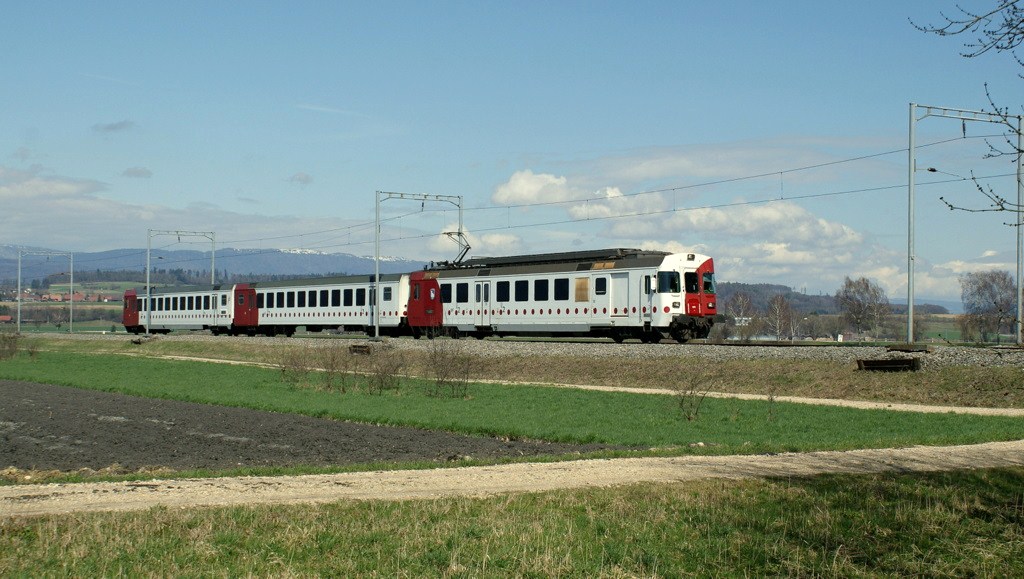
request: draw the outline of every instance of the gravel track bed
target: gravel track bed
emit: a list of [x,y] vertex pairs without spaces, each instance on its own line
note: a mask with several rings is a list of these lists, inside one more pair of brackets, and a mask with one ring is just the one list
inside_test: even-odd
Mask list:
[[[928,353],[889,352],[882,346],[795,346],[785,347],[760,345],[658,344],[623,343],[592,341],[571,342],[559,341],[481,340],[464,339],[459,342],[467,353],[477,356],[514,357],[560,356],[565,357],[618,357],[637,360],[671,357],[692,357],[714,361],[763,359],[828,361],[843,364],[855,364],[857,359],[884,359],[920,357],[924,368],[952,366],[1024,366],[1024,349],[1016,348],[967,347],[943,345],[931,345]],[[314,348],[337,343],[338,338],[286,338],[214,336],[202,333],[161,335],[154,339],[171,342],[219,342],[236,341],[249,344],[284,345],[300,343]],[[49,334],[48,337],[78,340],[125,340],[130,338],[123,334]],[[400,349],[427,351],[430,347],[431,340],[402,338],[386,340]],[[345,343],[366,343],[368,340],[348,338]]]

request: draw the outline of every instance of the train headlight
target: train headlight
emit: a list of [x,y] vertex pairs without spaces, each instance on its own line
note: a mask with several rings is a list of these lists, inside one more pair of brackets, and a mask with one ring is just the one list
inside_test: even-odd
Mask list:
[[716,306],[715,302],[709,302],[708,304],[708,308],[710,309],[714,309]]

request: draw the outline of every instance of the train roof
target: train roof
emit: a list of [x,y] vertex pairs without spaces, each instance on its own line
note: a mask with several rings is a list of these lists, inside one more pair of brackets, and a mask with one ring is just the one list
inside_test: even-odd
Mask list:
[[[238,282],[254,289],[270,289],[349,284],[363,282],[372,283],[375,275],[371,274],[302,278],[272,281],[246,282]],[[229,291],[236,284],[225,283],[212,285],[171,286],[153,287],[150,294],[154,296],[168,293],[196,293],[218,291]],[[398,282],[403,274],[380,274],[381,283]],[[146,294],[145,286],[134,288],[137,296],[142,296]]]
[[498,257],[475,257],[464,261],[453,267],[468,268],[507,267],[527,265],[556,264],[563,264],[599,261],[609,261],[668,256],[670,252],[624,248],[610,248],[606,249],[539,254],[522,255]]

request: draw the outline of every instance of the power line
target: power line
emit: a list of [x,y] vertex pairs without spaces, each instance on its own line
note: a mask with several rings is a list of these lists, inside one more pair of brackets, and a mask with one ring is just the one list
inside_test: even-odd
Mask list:
[[[677,208],[635,213],[549,221],[525,224],[498,226],[475,229],[481,232],[558,225],[589,221],[602,221],[612,219],[649,216],[682,211],[734,207],[775,202],[782,200],[800,200],[895,189],[907,186],[901,184],[826,193],[792,196],[782,199],[771,199],[730,203],[690,208]],[[628,199],[648,195],[694,189],[794,173],[903,153],[909,150],[905,147],[881,152],[785,169],[673,187],[647,190],[619,195],[610,199]],[[292,234],[257,238],[226,240],[221,243],[250,243],[309,237],[330,233],[343,232],[347,235],[374,227],[374,221],[366,221],[342,227]],[[558,206],[603,201],[607,199],[569,199],[553,201],[471,207],[464,211],[489,211]],[[327,243],[341,236],[317,240],[311,247],[326,249],[367,245],[370,241],[361,241],[332,244]],[[104,262],[145,255],[145,251],[81,260],[80,264]],[[920,149],[968,139],[982,139],[1000,136],[993,134],[945,139],[916,146]],[[424,213],[439,213],[447,210],[430,208],[407,213],[381,220],[385,223]],[[223,256],[222,260],[276,252],[278,249],[260,249]],[[392,241],[429,238],[437,236],[432,233],[385,239],[381,241]],[[203,258],[166,261],[165,265],[197,261]],[[962,178],[920,184],[926,185],[947,183],[966,180]],[[977,178],[981,180],[1009,176],[1005,174]],[[156,249],[166,249],[177,244],[170,243]],[[197,242],[177,242],[186,245]]]

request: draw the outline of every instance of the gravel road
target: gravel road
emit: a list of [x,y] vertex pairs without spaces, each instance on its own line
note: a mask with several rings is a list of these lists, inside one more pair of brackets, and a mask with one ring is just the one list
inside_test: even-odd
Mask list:
[[775,455],[616,459],[454,468],[419,471],[394,471],[288,477],[250,477],[207,479],[157,480],[138,482],[0,486],[0,512],[10,516],[36,516],[88,511],[128,511],[160,506],[184,508],[252,504],[316,503],[343,500],[395,500],[426,499],[453,496],[481,496],[506,493],[623,485],[644,482],[680,482],[711,478],[794,477],[830,473],[920,472],[993,467],[1024,466],[1024,440],[964,446],[868,450]]

